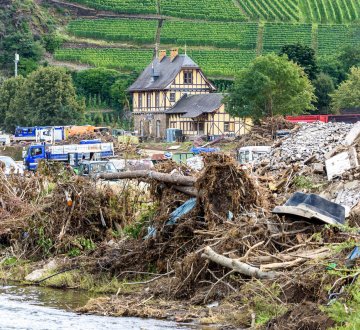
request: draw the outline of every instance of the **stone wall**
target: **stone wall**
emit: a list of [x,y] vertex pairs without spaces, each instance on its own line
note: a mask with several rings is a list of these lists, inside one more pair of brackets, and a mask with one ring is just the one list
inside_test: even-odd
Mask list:
[[[160,138],[162,139],[166,137],[166,130],[168,127],[166,115],[163,113],[158,114],[134,114],[134,128],[138,133],[138,135],[153,138]],[[143,127],[143,129],[140,128]]]

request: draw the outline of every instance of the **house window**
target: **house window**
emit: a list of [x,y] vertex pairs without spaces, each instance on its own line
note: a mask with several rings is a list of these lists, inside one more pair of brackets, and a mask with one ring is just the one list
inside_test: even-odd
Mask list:
[[141,109],[142,109],[142,95],[140,92],[138,95],[138,108]]
[[175,102],[176,96],[177,95],[173,92],[171,93],[170,94],[170,102]]
[[194,122],[193,125],[193,131],[197,132],[199,134],[203,134],[204,132],[204,123],[202,122]]
[[151,93],[148,93],[147,96],[147,108],[151,108]]
[[166,97],[167,97],[166,93],[167,92],[163,93],[163,101],[164,109],[166,109]]
[[158,108],[159,108],[159,102],[160,104],[159,97],[159,92],[156,92],[155,95],[155,107]]
[[184,84],[192,84],[192,71],[184,71]]
[[171,121],[170,124],[171,129],[172,128],[176,128],[177,126],[177,122],[175,121]]
[[233,122],[224,122],[224,132],[234,132],[235,129],[234,124]]

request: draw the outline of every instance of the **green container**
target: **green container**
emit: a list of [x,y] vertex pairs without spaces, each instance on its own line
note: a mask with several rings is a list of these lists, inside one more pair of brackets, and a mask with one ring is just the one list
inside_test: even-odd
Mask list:
[[189,158],[194,157],[194,154],[189,152],[185,152],[181,153],[174,153],[172,156],[172,160],[173,160],[178,163],[186,163],[186,160]]

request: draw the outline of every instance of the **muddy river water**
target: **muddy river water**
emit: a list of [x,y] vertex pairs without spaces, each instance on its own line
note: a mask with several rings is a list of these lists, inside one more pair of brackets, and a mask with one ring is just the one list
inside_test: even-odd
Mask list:
[[0,286],[0,330],[14,329],[21,330],[53,330],[58,329],[85,330],[142,329],[195,329],[186,325],[181,325],[171,322],[150,319],[110,317],[90,315],[80,315],[70,311],[73,309],[84,305],[90,297],[82,292],[71,290],[59,290],[37,287],[23,287],[8,285]]

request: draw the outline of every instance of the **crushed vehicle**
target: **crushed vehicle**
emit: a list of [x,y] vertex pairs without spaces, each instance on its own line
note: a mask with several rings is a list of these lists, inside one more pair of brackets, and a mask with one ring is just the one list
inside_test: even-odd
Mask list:
[[78,169],[78,175],[83,176],[94,178],[97,178],[100,174],[107,173],[116,173],[118,172],[114,164],[110,161],[103,160],[105,161],[82,161],[79,166]]

